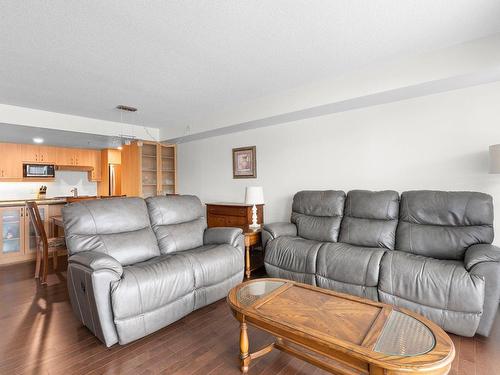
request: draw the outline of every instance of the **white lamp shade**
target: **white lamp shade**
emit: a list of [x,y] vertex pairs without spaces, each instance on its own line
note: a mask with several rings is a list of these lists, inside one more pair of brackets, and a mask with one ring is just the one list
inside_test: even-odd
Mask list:
[[245,199],[245,203],[255,205],[264,203],[263,188],[259,186],[251,186],[246,188]]
[[491,145],[489,148],[489,156],[490,162],[489,173],[495,174],[499,174],[500,172],[500,144],[495,144],[497,145]]

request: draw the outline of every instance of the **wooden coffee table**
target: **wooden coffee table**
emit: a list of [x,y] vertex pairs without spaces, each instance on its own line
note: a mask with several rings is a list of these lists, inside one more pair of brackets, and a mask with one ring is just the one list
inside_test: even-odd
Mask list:
[[[268,353],[275,348],[300,358],[334,374],[356,375],[445,374],[449,372],[455,353],[454,345],[449,337],[440,327],[423,317],[410,311],[356,297],[282,279],[258,279],[240,284],[233,288],[227,297],[227,301],[240,325],[240,355],[242,372],[247,373],[252,360]],[[247,323],[270,333],[276,338],[273,343],[253,353],[249,353],[249,342],[247,330]]]

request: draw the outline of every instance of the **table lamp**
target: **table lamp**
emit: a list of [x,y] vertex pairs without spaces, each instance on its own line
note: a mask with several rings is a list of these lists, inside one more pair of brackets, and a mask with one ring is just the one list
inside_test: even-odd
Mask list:
[[500,144],[495,144],[497,145],[493,145],[489,146],[489,158],[490,162],[489,173],[494,174],[500,174]]
[[249,227],[252,229],[256,229],[260,228],[260,224],[257,223],[257,209],[256,205],[264,204],[263,188],[259,186],[251,186],[246,188],[245,199],[245,203],[253,205],[252,210],[252,223]]

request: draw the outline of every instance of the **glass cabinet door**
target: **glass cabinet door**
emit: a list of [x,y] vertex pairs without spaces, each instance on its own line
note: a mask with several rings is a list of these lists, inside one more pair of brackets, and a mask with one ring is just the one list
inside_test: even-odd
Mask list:
[[173,146],[162,146],[161,149],[161,195],[171,194],[175,193],[175,155],[175,150]]
[[24,218],[23,217],[24,207],[8,207],[4,208],[0,208],[0,219],[1,233],[2,235],[0,244],[2,257],[14,257],[20,255],[22,255],[23,251]]

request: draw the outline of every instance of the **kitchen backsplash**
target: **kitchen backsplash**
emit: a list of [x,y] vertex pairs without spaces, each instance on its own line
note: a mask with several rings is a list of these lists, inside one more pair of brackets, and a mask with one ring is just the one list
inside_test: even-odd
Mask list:
[[0,182],[0,200],[27,199],[35,199],[40,186],[43,185],[47,186],[47,198],[58,196],[72,196],[71,188],[77,187],[79,195],[97,195],[97,183],[88,181],[87,172],[71,171],[56,171],[55,176],[55,181],[39,182]]

